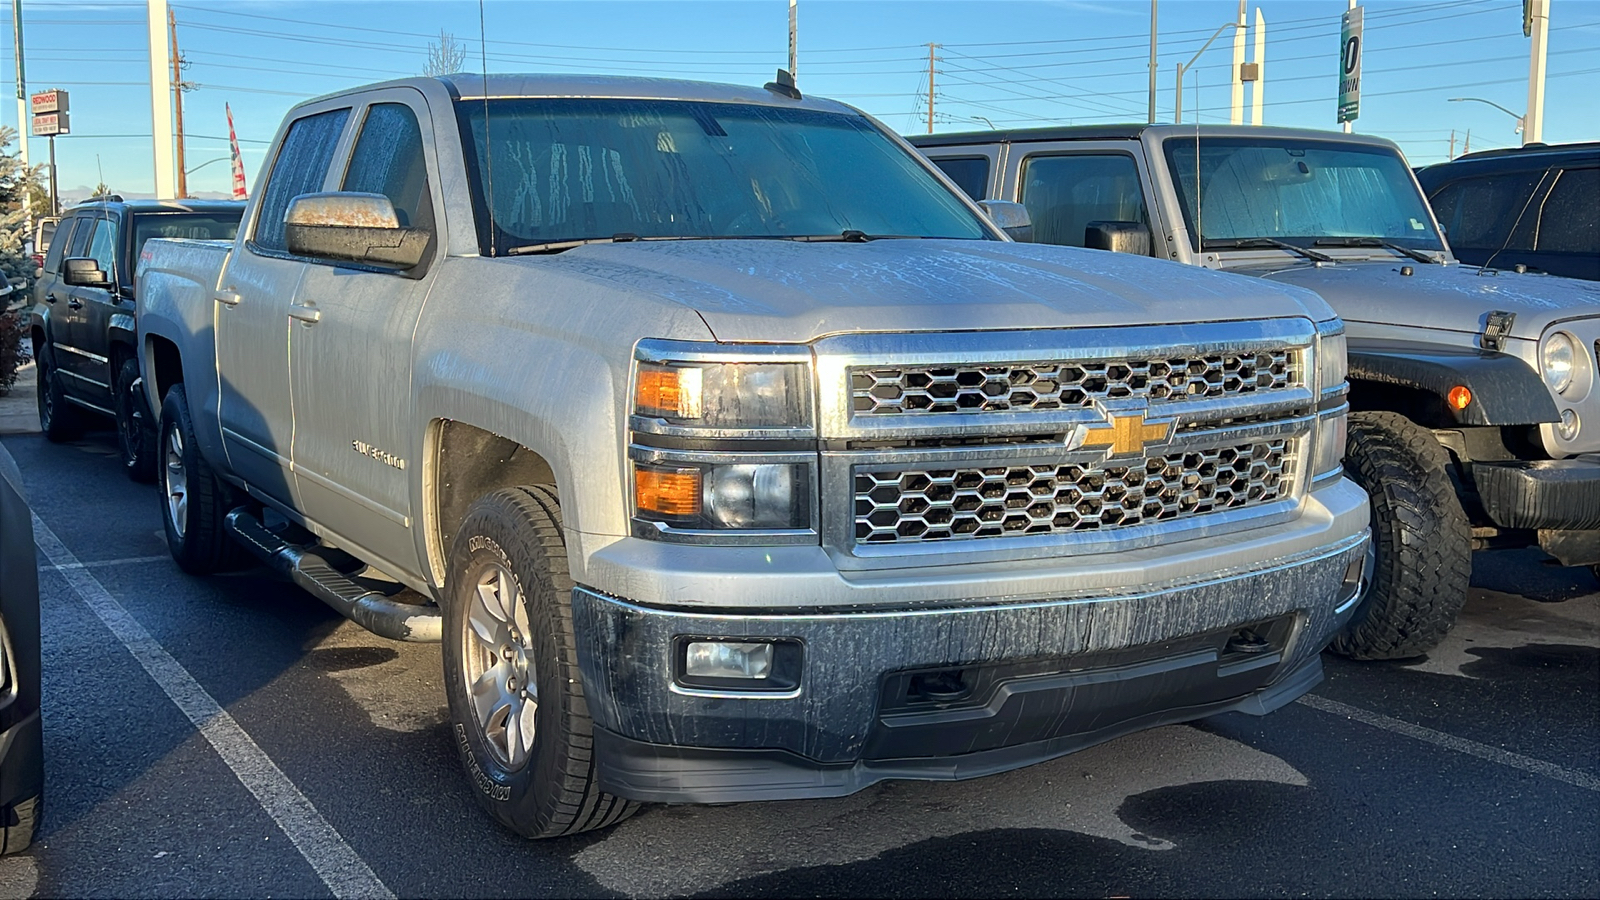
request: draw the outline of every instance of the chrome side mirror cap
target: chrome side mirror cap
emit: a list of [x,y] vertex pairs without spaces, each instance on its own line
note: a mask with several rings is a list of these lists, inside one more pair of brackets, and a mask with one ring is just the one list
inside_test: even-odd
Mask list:
[[428,229],[402,226],[391,201],[381,194],[350,192],[322,192],[299,195],[291,201],[285,215],[285,237],[288,251],[294,255],[336,261],[347,261],[398,269],[410,269],[421,262],[432,236]]
[[1030,215],[1023,204],[1011,201],[993,200],[982,200],[977,203],[993,223],[1015,241],[1024,242],[1032,242],[1032,228]]

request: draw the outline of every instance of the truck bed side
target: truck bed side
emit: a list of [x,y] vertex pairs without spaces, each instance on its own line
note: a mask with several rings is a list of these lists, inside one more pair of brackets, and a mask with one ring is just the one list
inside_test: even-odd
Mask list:
[[230,242],[157,238],[145,243],[138,266],[138,326],[146,393],[152,410],[159,410],[166,391],[176,382],[183,382],[203,454],[215,461],[223,460],[218,413],[218,386],[214,344],[215,292],[234,245]]

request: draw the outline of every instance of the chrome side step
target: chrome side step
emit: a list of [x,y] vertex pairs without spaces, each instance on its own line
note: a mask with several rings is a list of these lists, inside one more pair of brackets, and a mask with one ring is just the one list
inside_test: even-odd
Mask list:
[[227,531],[269,567],[289,577],[293,582],[357,624],[378,635],[395,640],[415,642],[440,642],[442,633],[442,613],[436,604],[399,602],[381,592],[364,587],[338,571],[313,548],[305,548],[289,543],[268,529],[244,507],[229,513],[224,521]]

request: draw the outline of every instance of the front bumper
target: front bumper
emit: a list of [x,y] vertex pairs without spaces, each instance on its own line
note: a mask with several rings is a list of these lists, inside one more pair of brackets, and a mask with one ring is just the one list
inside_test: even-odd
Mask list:
[[[1364,530],[1315,549],[1205,580],[1149,585],[1128,593],[1066,599],[775,615],[707,612],[647,607],[580,587],[572,593],[578,654],[594,735],[601,788],[643,802],[719,802],[845,795],[887,778],[952,779],[975,777],[1042,761],[1139,729],[1234,710],[1264,714],[1309,690],[1322,677],[1318,654],[1350,613],[1367,540]],[[683,637],[722,639],[784,638],[800,641],[805,656],[798,690],[780,694],[697,691],[673,682],[674,658]],[[953,673],[966,691],[919,697],[913,679]],[[1229,641],[1246,626],[1266,641],[1248,653]]]
[[1485,514],[1501,528],[1537,531],[1538,545],[1565,565],[1590,565],[1600,563],[1600,454],[1586,454],[1566,459],[1473,464],[1473,477]]

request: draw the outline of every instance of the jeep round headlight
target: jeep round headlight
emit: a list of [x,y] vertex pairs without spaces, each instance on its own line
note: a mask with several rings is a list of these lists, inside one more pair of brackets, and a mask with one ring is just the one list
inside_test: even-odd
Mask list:
[[1541,351],[1541,366],[1543,378],[1551,389],[1558,393],[1563,391],[1572,383],[1576,352],[1574,342],[1570,336],[1562,332],[1554,332],[1546,338]]

